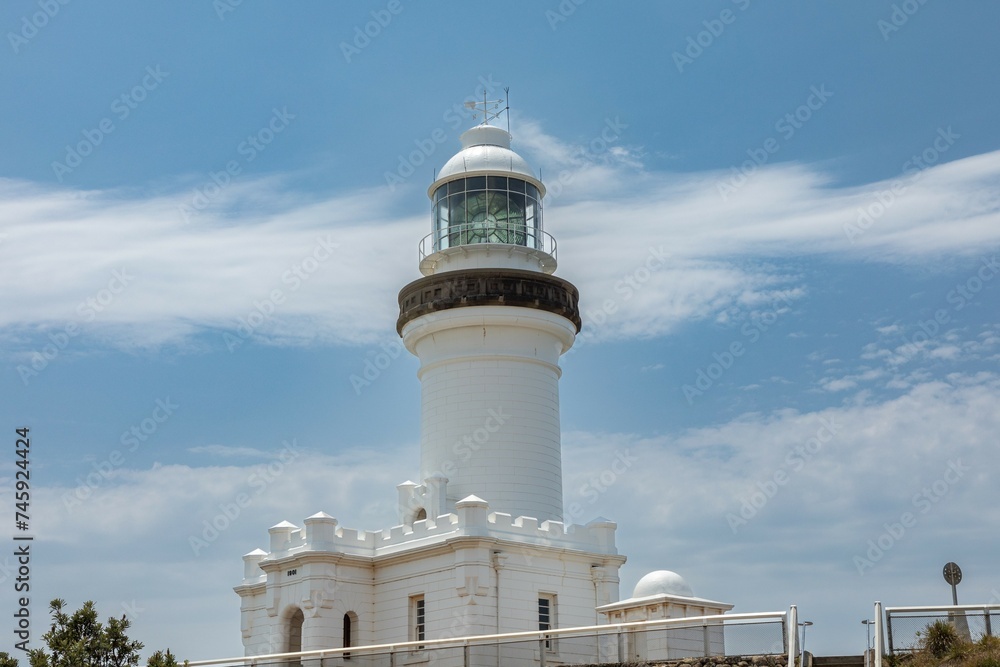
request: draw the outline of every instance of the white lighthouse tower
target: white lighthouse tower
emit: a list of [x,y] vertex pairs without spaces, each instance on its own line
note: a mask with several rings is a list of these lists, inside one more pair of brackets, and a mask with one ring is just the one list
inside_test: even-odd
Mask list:
[[[552,275],[556,268],[556,242],[543,228],[542,203],[546,188],[524,160],[512,150],[510,133],[485,123],[463,133],[461,150],[444,165],[428,191],[432,204],[431,233],[419,243],[420,278],[400,290],[397,329],[407,348],[420,359],[421,407],[421,467],[418,481],[399,484],[399,524],[383,530],[361,531],[342,527],[334,516],[321,512],[305,519],[301,527],[285,520],[269,530],[269,547],[244,555],[244,580],[239,586],[243,640],[247,655],[379,644],[590,625],[603,619],[597,608],[618,601],[619,569],[626,559],[615,550],[615,523],[599,517],[582,526],[564,524],[559,408],[559,357],[570,348],[581,325],[576,287]],[[592,647],[554,642],[518,654],[516,665],[593,660]]]
[[447,497],[439,497],[428,487],[423,496],[404,500],[418,514],[422,509],[432,516],[452,509],[456,501],[473,494],[486,500],[494,510],[561,522],[563,503],[559,402],[559,357],[571,347],[580,328],[577,288],[552,274],[556,267],[556,242],[543,228],[542,201],[546,189],[521,157],[510,149],[511,136],[501,128],[483,124],[462,134],[462,150],[446,163],[428,192],[432,202],[432,231],[420,244],[420,270],[426,276],[404,287],[399,296],[400,312],[397,328],[408,350],[420,358],[421,404],[421,479],[447,477]]

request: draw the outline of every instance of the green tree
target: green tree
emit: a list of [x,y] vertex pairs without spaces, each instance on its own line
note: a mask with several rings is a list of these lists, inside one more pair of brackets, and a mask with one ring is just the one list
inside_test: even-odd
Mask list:
[[151,656],[150,657],[147,662],[147,667],[181,667],[180,663],[177,662],[175,657],[168,648],[167,652],[158,651]]
[[65,600],[55,599],[50,604],[52,623],[49,631],[42,636],[49,650],[36,649],[29,652],[30,667],[135,667],[139,661],[138,651],[143,647],[143,643],[129,640],[125,632],[132,625],[124,615],[121,619],[109,618],[106,626],[100,623],[95,605],[92,601],[87,601],[82,608],[70,615],[64,611]]
[[[92,601],[88,601],[78,610],[71,615],[64,612],[65,600],[55,599],[50,603],[51,627],[42,637],[47,649],[34,649],[28,652],[29,667],[136,667],[140,661],[139,651],[144,647],[141,642],[130,640],[126,632],[132,624],[124,614],[120,619],[109,617],[105,625],[99,622],[96,607]],[[168,650],[155,652],[147,661],[147,667],[181,667],[172,653]],[[18,667],[17,659],[4,652],[0,652],[0,667]]]

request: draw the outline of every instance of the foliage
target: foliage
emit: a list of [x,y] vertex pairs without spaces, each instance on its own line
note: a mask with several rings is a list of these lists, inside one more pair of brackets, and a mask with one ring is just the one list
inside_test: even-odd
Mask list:
[[[50,603],[51,627],[42,637],[48,649],[34,649],[28,652],[29,667],[137,667],[140,661],[139,651],[143,648],[142,642],[130,640],[126,632],[131,626],[131,621],[124,615],[120,618],[109,617],[105,624],[100,623],[94,602],[88,601],[71,615],[64,612],[65,600],[55,599]],[[159,650],[148,659],[147,667],[181,667],[168,649],[165,653]],[[0,652],[0,667],[18,667],[18,661]]]
[[147,662],[147,667],[181,667],[181,664],[176,661],[176,657],[169,650],[165,651],[158,651],[151,656],[150,657]]
[[980,640],[973,642],[962,637],[953,624],[939,619],[917,634],[920,639],[920,649],[913,657],[913,667],[937,667],[944,665],[951,667],[1000,667],[1000,638],[993,636],[983,636]]
[[958,633],[952,624],[943,620],[936,620],[935,622],[927,626],[921,636],[922,648],[936,658],[943,658],[951,653],[961,643]]

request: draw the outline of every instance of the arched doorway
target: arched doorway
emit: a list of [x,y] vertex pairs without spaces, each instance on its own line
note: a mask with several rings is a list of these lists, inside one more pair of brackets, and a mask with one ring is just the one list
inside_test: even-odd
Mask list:
[[[302,651],[302,629],[304,621],[304,615],[301,609],[295,609],[288,620],[286,638],[287,636],[286,648],[286,652],[297,652]],[[292,659],[286,663],[288,667],[300,667],[301,663],[298,659]]]
[[[353,612],[348,611],[343,617],[343,631],[342,635],[343,639],[342,647],[347,648],[355,645],[356,641],[357,621],[357,615]],[[351,656],[350,652],[346,652],[342,655],[345,660],[349,660]]]

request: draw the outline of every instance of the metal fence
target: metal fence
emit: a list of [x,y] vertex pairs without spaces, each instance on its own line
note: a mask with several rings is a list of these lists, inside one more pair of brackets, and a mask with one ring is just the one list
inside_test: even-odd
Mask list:
[[217,660],[195,661],[188,663],[192,667],[396,667],[416,663],[424,667],[492,667],[617,664],[630,662],[720,656],[791,655],[794,663],[794,646],[790,652],[788,645],[789,612],[764,612],[765,613],[709,616],[595,626],[435,640]]
[[1000,630],[1000,604],[968,605],[929,607],[886,607],[885,612],[885,625],[888,648],[890,654],[908,653],[921,648],[922,639],[928,627],[938,621],[943,621],[951,624],[961,638],[970,641],[978,641],[984,636],[996,635]]

